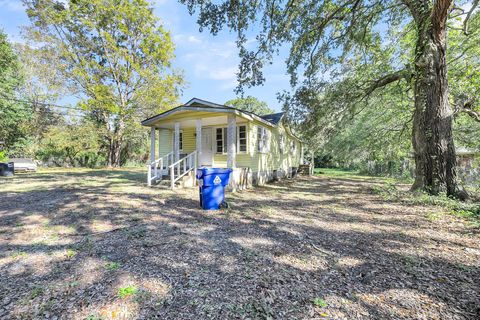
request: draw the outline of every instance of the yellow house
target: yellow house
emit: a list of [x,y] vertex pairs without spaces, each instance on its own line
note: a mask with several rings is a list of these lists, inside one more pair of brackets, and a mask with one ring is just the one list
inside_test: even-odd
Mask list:
[[211,167],[232,168],[231,187],[235,189],[240,189],[253,185],[260,185],[272,180],[294,175],[298,167],[303,161],[302,142],[290,130],[283,113],[278,113],[262,116],[228,106],[218,104],[195,98],[182,105],[142,121],[142,125],[151,128],[151,143],[150,162],[147,166],[148,170],[148,184],[169,178],[172,189],[178,182],[185,186],[194,184],[196,167]]

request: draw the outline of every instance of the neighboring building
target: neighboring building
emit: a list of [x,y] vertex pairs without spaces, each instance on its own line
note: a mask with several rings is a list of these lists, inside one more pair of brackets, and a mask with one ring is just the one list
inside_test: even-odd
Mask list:
[[183,185],[192,185],[196,168],[202,166],[232,168],[231,187],[235,189],[244,188],[250,185],[260,185],[270,180],[291,176],[302,162],[303,149],[302,142],[291,131],[282,113],[261,116],[231,107],[194,98],[187,103],[150,118],[142,121],[142,125],[151,128],[151,147],[148,183],[168,178],[173,188],[175,183],[183,181]]
[[479,185],[480,181],[480,150],[469,149],[460,147],[456,149],[457,161],[457,173],[462,182],[467,185]]

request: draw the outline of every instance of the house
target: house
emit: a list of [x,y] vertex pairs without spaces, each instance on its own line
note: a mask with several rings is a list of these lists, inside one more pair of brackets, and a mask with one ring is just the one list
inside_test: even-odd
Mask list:
[[261,185],[270,180],[277,179],[294,175],[296,170],[303,160],[302,142],[294,134],[289,127],[283,113],[277,113],[263,116],[231,107],[194,98],[182,105],[142,121],[142,125],[151,128],[150,135],[151,144],[150,161],[148,165],[148,184],[169,178],[172,189],[179,183],[184,186],[193,186],[195,182],[195,176],[196,168],[204,166],[212,167],[233,168],[230,186],[234,189],[241,189],[253,185]]

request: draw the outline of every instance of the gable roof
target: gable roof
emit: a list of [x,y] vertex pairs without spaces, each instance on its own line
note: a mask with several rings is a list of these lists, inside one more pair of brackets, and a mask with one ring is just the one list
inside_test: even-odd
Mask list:
[[216,112],[233,113],[245,118],[249,120],[256,120],[261,122],[272,127],[277,125],[281,118],[277,121],[271,121],[264,117],[268,116],[260,116],[252,112],[242,110],[232,107],[215,103],[197,98],[193,98],[186,103],[149,118],[146,119],[141,122],[142,125],[147,126],[161,119],[177,112],[184,111],[199,111]]

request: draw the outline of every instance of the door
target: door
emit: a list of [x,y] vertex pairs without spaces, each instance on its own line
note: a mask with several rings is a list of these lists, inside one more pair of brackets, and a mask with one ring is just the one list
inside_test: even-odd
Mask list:
[[212,146],[212,129],[210,128],[202,128],[202,143],[202,147],[199,164],[201,166],[212,166],[213,155]]

